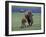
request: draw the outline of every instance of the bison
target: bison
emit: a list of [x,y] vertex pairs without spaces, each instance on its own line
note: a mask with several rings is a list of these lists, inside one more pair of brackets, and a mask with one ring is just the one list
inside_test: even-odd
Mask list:
[[27,27],[28,26],[28,22],[26,18],[24,17],[26,16],[23,17],[21,23],[22,21],[22,27]]
[[32,26],[33,22],[32,12],[30,11],[26,11],[26,13],[22,19],[21,21],[22,25],[22,27],[25,27]]
[[27,19],[29,26],[32,26],[33,22],[33,17],[31,16],[33,16],[31,11],[27,11],[26,10],[27,14],[25,14],[25,18]]

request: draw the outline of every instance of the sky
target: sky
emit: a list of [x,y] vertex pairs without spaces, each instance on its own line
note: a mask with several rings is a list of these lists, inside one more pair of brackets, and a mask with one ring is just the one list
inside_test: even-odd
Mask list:
[[30,10],[33,12],[31,13],[41,13],[41,7],[21,7],[17,6],[19,7],[15,6],[12,6],[12,13],[17,12],[21,12],[21,13],[25,11]]

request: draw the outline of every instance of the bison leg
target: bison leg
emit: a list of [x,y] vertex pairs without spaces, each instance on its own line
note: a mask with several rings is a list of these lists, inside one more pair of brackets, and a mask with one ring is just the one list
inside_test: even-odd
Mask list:
[[29,21],[28,20],[29,27],[31,25]]
[[33,20],[29,21],[28,22],[29,26],[32,26],[33,22]]
[[33,23],[33,18],[31,21],[31,27]]

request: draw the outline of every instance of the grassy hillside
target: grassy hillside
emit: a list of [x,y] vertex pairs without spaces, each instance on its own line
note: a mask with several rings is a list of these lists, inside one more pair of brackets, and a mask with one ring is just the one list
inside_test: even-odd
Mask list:
[[41,28],[41,17],[40,13],[33,13],[34,17],[33,15],[33,25],[30,27],[25,28],[21,28],[21,20],[24,15],[23,13],[12,13],[12,31],[18,31],[22,30],[20,31],[25,30],[40,30]]

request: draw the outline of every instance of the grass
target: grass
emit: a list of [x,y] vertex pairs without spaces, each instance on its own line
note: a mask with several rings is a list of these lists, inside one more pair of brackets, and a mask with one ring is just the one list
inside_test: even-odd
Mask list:
[[41,17],[40,13],[33,13],[34,17],[33,15],[33,25],[31,27],[21,28],[21,20],[24,15],[23,13],[12,13],[12,31],[18,31],[29,30],[40,30],[41,28]]

